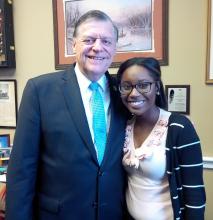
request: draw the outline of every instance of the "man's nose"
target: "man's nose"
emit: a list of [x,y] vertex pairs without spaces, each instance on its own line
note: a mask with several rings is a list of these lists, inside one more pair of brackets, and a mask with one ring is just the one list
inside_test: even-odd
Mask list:
[[99,39],[97,38],[94,43],[93,45],[93,49],[96,50],[102,50],[103,47],[101,39]]

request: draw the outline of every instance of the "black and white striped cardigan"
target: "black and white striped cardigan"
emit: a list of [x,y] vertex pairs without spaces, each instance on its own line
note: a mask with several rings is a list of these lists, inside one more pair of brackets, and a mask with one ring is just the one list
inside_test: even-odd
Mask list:
[[205,203],[206,199],[205,194],[205,190],[203,180],[203,165],[201,149],[200,142],[199,138],[192,124],[189,119],[182,115],[172,113],[169,119],[166,146],[167,173],[169,182],[170,188],[171,197],[175,220],[204,220]]

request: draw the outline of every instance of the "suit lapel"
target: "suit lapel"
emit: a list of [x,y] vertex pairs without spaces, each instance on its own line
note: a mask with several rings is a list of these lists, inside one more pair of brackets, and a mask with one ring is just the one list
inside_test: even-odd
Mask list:
[[103,166],[108,159],[109,159],[110,155],[112,155],[113,147],[114,147],[112,137],[113,133],[116,133],[116,128],[115,130],[116,125],[115,123],[116,121],[114,113],[113,106],[111,106],[111,113],[110,124],[109,131],[108,133],[106,146],[105,151],[104,158],[102,164]]
[[123,120],[120,113],[116,110],[119,99],[119,95],[117,91],[116,82],[112,80],[114,79],[108,74],[110,73],[106,73],[107,79],[109,83],[110,91],[110,97],[111,101],[110,102],[110,115],[111,113],[110,121],[110,125],[107,139],[107,143],[105,151],[104,158],[102,164],[104,167],[108,160],[112,159],[112,156],[114,156],[120,152],[119,146],[115,146],[114,142],[117,137],[115,136],[120,135],[122,135],[123,134],[118,132],[121,130],[122,130],[123,123],[121,123]]
[[81,97],[80,90],[74,70],[73,65],[72,68],[67,70],[64,75],[62,79],[62,83],[61,88],[63,92],[65,100],[66,103],[70,114],[80,135],[84,141],[86,146],[92,155],[94,160],[97,162],[97,158],[95,149],[92,140],[87,120],[86,114],[84,108],[83,102]]

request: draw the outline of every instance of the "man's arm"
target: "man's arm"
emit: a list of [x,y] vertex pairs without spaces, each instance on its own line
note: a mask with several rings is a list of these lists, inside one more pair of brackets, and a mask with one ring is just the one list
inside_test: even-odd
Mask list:
[[12,150],[7,173],[7,180],[6,203],[6,220],[33,220],[33,203],[35,192],[35,187],[39,154],[40,134],[40,125],[39,104],[37,95],[36,88],[32,80],[29,80],[25,88],[19,110],[18,121]]

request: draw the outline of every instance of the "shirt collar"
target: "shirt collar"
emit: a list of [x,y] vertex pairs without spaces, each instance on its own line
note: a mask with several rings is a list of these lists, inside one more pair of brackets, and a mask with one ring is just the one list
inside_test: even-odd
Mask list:
[[[80,71],[78,63],[76,63],[75,68],[76,75],[81,91],[86,91],[91,83],[92,81],[90,80]],[[105,75],[105,74],[97,81],[100,86],[100,87],[102,91],[102,92],[106,92],[108,87],[107,79]]]

